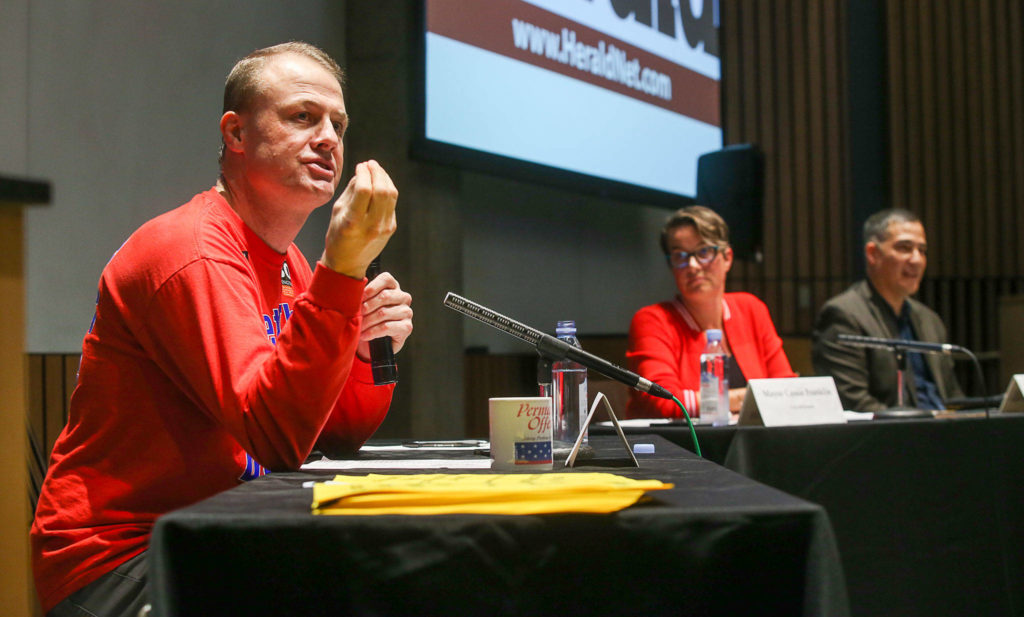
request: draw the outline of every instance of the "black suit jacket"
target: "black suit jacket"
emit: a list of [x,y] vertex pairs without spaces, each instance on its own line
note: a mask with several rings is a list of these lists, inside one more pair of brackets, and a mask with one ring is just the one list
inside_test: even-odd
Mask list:
[[[829,300],[821,310],[816,321],[812,351],[813,364],[817,375],[831,375],[835,380],[840,398],[845,409],[860,411],[878,411],[897,405],[897,361],[894,353],[888,350],[852,347],[836,343],[836,335],[840,333],[883,338],[900,338],[891,309],[867,281],[861,281]],[[947,343],[945,326],[937,313],[916,300],[908,299],[911,321],[918,341],[935,343]],[[954,375],[952,358],[930,354],[924,356],[943,400],[964,396]],[[908,406],[918,406],[913,371],[908,369],[905,373],[906,386],[904,403]]]

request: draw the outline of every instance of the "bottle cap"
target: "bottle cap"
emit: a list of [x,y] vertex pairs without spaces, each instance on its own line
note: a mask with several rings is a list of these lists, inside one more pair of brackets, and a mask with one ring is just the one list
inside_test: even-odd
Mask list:
[[708,329],[706,332],[706,337],[708,341],[722,341],[722,331],[719,329]]
[[633,450],[635,454],[655,454],[655,448],[654,444],[650,443],[637,443],[633,445]]
[[556,329],[556,336],[569,335],[576,335],[576,325],[574,320],[561,320],[557,322]]

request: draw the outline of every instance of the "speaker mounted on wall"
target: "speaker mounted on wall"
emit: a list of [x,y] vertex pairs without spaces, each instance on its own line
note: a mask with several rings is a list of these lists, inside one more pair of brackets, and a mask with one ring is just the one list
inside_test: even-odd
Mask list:
[[729,226],[731,243],[735,258],[761,263],[763,257],[763,204],[764,158],[759,148],[752,144],[736,144],[700,156],[698,160],[696,203],[710,207],[718,213]]

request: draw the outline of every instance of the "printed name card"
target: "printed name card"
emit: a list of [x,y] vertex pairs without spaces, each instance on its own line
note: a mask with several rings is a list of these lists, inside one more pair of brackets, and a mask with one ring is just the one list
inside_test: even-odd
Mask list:
[[1005,412],[1024,412],[1024,374],[1015,374],[1011,379],[1004,397],[1004,399],[1000,407],[1000,411]]
[[842,423],[847,423],[833,377],[817,377],[762,379],[750,379],[738,419],[739,425],[785,426]]

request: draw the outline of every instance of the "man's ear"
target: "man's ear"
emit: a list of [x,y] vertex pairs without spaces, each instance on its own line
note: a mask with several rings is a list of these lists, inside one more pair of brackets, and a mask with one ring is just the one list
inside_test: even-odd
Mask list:
[[865,244],[865,261],[868,266],[873,266],[877,263],[879,256],[879,248],[877,242],[872,241]]
[[236,152],[240,152],[242,147],[244,123],[242,118],[237,112],[229,111],[224,113],[220,121],[220,129],[225,150]]

